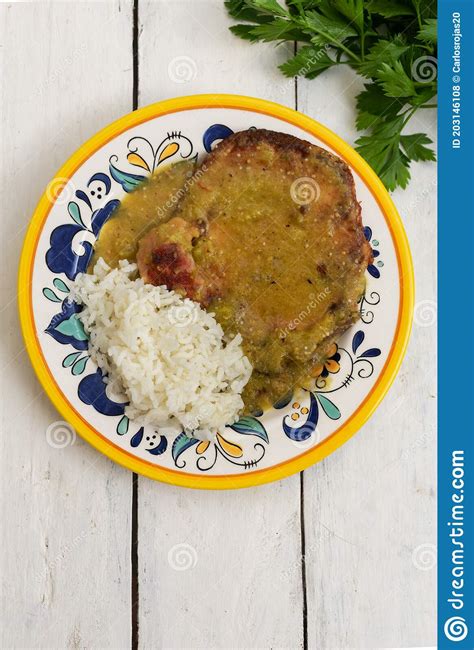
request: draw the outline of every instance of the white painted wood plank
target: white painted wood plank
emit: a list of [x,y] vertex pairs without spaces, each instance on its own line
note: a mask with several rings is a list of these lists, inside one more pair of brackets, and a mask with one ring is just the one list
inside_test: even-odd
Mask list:
[[140,32],[140,103],[144,104],[171,97],[208,92],[245,94],[280,102],[294,108],[294,81],[283,77],[276,68],[276,64],[286,59],[285,54],[292,46],[275,49],[274,43],[252,45],[239,39],[228,30],[234,22],[227,14],[221,0],[140,0],[139,8]]
[[[139,479],[138,545],[140,589],[139,642],[141,648],[298,648],[302,643],[302,600],[299,513],[299,479],[298,475],[280,483],[236,492],[204,492],[179,489]],[[230,92],[259,96],[294,106],[294,85],[279,75],[275,67],[276,52],[273,46],[251,47],[228,32],[230,21],[220,0],[140,1],[140,103],[145,104],[169,97],[202,92]],[[181,550],[181,560],[189,559],[189,570],[173,569]],[[176,66],[180,61],[185,63],[181,69]]]
[[61,432],[57,429],[51,434],[58,446],[48,445],[46,434],[49,426],[61,420],[36,381],[25,352],[17,318],[16,293],[16,271],[25,229],[41,192],[62,162],[87,138],[104,125],[131,108],[132,89],[131,56],[132,19],[130,2],[0,3],[2,65],[1,220],[1,393],[2,397],[1,424],[2,618],[2,648],[130,648],[130,532],[131,474],[108,461],[80,440],[61,449]]
[[[436,165],[424,163],[412,165],[413,181],[406,191],[397,190],[393,196],[408,233],[415,265],[417,300],[415,323],[409,349],[400,373],[388,395],[374,416],[352,440],[321,464],[305,472],[305,507],[308,598],[308,639],[310,648],[355,647],[405,647],[435,645],[436,581],[434,547],[436,540],[436,432]],[[298,81],[299,109],[325,124],[352,144],[357,136],[354,126],[354,97],[362,85],[349,69],[338,69],[310,81]],[[425,131],[436,140],[434,111],[426,111],[415,118],[411,128],[416,132]]]

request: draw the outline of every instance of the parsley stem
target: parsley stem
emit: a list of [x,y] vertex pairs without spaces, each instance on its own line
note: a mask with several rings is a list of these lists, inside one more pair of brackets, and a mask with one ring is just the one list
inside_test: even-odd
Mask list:
[[420,9],[418,3],[414,2],[415,9],[416,11],[417,19],[420,31],[422,28],[422,22],[420,13]]
[[356,62],[360,63],[361,59],[353,52],[340,41],[336,40],[328,33],[318,28],[317,32],[328,41],[328,44],[330,44],[334,47],[343,51]]
[[336,47],[340,48],[342,50],[355,61],[359,63],[360,63],[361,59],[348,48],[341,43],[336,43]]
[[418,106],[416,106],[411,109],[409,109],[403,114],[404,118],[406,115],[406,117],[403,122],[400,132],[401,132],[411,118],[418,108]]

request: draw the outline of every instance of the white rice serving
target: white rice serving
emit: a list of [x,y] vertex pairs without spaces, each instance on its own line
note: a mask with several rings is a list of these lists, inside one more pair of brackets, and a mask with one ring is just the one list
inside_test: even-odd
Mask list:
[[123,259],[117,269],[111,269],[101,257],[96,264],[92,274],[79,274],[71,289],[71,298],[84,306],[78,315],[90,337],[89,350],[91,357],[107,376],[107,381],[124,392],[129,400],[125,413],[131,419],[160,429],[162,433],[175,434],[181,431],[202,439],[213,439],[217,430],[236,421],[243,407],[241,393],[252,372],[251,364],[242,351],[240,334],[230,341],[226,340],[222,329],[213,316],[201,308],[199,304],[165,288],[146,284],[140,279],[131,279],[136,273],[137,267]]

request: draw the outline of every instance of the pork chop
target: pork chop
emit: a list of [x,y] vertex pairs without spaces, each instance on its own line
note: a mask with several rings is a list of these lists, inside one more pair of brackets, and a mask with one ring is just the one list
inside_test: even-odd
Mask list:
[[371,249],[363,234],[361,209],[356,197],[353,177],[345,162],[326,150],[290,135],[261,129],[238,132],[220,143],[206,159],[168,224],[161,224],[140,241],[137,259],[141,276],[155,284],[163,284],[199,301],[214,314],[228,335],[242,334],[245,351],[255,369],[243,396],[249,411],[265,407],[311,374],[311,370],[325,359],[337,338],[359,318],[358,302],[365,289],[365,272],[371,259]]

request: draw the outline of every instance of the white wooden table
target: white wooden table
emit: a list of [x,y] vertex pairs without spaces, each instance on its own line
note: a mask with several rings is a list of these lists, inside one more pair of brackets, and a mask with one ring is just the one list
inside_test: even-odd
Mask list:
[[[327,125],[349,142],[354,142],[354,97],[362,82],[343,68],[310,82],[285,80],[276,67],[283,50],[244,43],[228,32],[229,20],[221,0],[155,0],[91,2],[4,2],[0,2],[1,104],[1,410],[2,648],[358,648],[427,646],[435,644],[435,356],[436,170],[434,164],[413,165],[413,184],[393,196],[407,228],[415,263],[418,307],[410,347],[398,378],[374,417],[349,443],[317,466],[277,484],[234,492],[203,492],[175,488],[138,478],[104,458],[80,440],[62,450],[47,445],[47,426],[60,419],[35,379],[22,342],[16,309],[16,273],[23,236],[38,197],[61,163],[94,132],[131,109],[135,96],[140,106],[169,97],[202,92],[229,92],[264,97],[297,108]],[[414,128],[435,137],[435,115],[431,110],[414,119]]]

